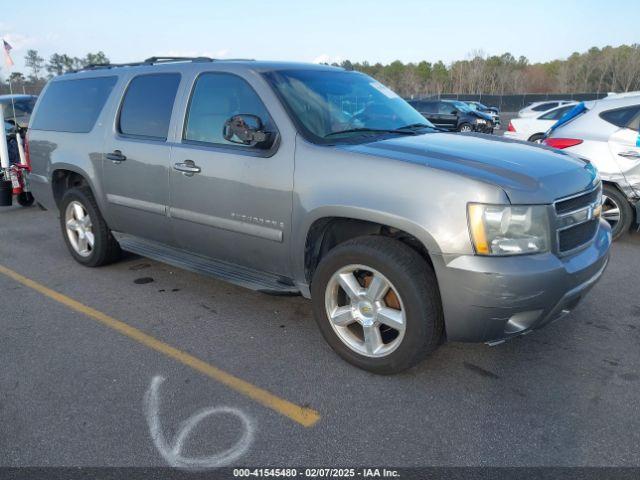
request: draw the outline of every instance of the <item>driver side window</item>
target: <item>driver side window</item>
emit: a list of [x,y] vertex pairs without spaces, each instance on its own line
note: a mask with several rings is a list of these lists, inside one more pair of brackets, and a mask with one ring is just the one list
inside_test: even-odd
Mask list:
[[224,138],[223,133],[225,122],[235,115],[246,114],[259,116],[268,130],[272,123],[266,108],[252,87],[243,79],[233,74],[221,73],[204,73],[198,77],[192,92],[187,114],[187,118],[183,136],[183,140],[205,143],[250,148],[252,147],[230,142]]

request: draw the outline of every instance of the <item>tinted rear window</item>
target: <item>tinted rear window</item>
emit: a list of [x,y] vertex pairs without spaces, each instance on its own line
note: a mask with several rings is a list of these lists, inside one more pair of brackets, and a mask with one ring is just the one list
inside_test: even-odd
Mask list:
[[559,105],[556,101],[551,103],[545,103],[537,106],[532,109],[534,111],[541,111],[539,112],[545,111],[558,106]]
[[174,102],[180,80],[180,74],[172,73],[170,74],[157,74],[143,75],[133,78],[127,90],[121,108],[119,120],[119,130],[122,134],[155,139],[166,139],[167,137]]
[[633,127],[632,122],[640,112],[640,105],[605,111],[600,114],[600,117],[604,120],[612,124],[621,128],[627,128],[638,129]]
[[574,108],[574,105],[571,105],[560,108],[557,108],[557,109],[551,112],[545,114],[539,117],[539,119],[544,120],[557,120],[559,119],[566,113],[570,110]]
[[77,133],[87,133],[91,131],[105,103],[117,80],[117,76],[83,79],[65,80],[52,82],[48,87],[45,92],[31,126],[32,129]]

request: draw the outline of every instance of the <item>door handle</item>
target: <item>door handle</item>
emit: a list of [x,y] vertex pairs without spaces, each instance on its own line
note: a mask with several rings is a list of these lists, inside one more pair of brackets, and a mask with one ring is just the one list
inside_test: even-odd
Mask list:
[[628,158],[640,158],[640,152],[629,150],[631,151],[627,151],[618,153],[618,155]]
[[182,162],[175,163],[173,168],[178,171],[182,172],[186,176],[192,176],[196,173],[201,173],[201,168],[196,165],[192,160],[186,160]]
[[117,164],[121,162],[126,160],[127,157],[119,150],[115,150],[111,153],[108,153],[104,154],[105,158],[106,158]]

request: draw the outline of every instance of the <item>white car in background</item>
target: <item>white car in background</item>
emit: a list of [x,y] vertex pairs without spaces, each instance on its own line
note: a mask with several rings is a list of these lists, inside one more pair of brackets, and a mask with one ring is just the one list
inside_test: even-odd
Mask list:
[[602,215],[611,224],[613,237],[617,238],[627,232],[632,223],[640,222],[640,92],[630,94],[610,96],[595,102],[587,102],[576,107],[571,114],[573,118],[566,118],[554,126],[543,143],[552,147],[562,149],[589,160],[598,170],[603,181],[603,204]]
[[521,118],[513,118],[509,123],[507,129],[504,133],[504,137],[520,140],[534,142],[538,143],[541,142],[545,134],[561,117],[575,106],[578,102],[573,102],[564,105],[555,107],[536,116]]
[[547,111],[554,108],[571,103],[575,102],[571,100],[550,100],[548,101],[538,102],[534,102],[530,104],[526,107],[522,109],[518,112],[518,117],[523,118],[528,117],[532,117]]

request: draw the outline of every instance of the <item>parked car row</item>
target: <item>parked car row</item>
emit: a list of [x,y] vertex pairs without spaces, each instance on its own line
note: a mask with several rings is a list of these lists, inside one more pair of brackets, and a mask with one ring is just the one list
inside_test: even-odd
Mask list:
[[466,103],[461,101],[451,100],[419,100],[408,102],[411,105],[436,127],[449,131],[470,132],[493,133],[495,126],[493,115],[482,111],[478,107],[472,108]]

